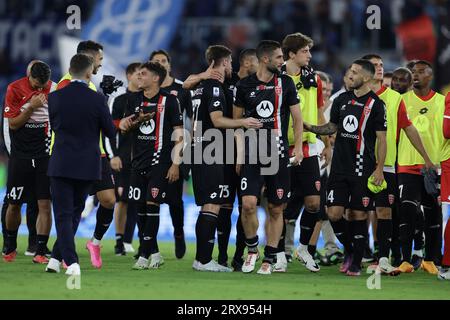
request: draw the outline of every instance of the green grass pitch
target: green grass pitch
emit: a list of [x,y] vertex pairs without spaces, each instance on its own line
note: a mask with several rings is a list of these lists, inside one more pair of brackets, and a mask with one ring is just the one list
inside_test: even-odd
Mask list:
[[[195,244],[189,244],[186,256],[181,260],[177,260],[174,255],[173,243],[160,243],[160,249],[166,263],[158,270],[135,271],[131,269],[134,261],[131,255],[118,257],[113,254],[114,241],[110,240],[104,241],[102,250],[103,266],[100,271],[91,267],[87,251],[84,247],[87,239],[77,239],[77,245],[82,273],[80,290],[69,290],[66,286],[67,277],[63,272],[59,274],[49,274],[44,272],[44,266],[32,264],[31,257],[25,257],[23,253],[26,247],[26,237],[19,237],[19,253],[14,263],[0,262],[0,299],[171,299],[175,300],[196,299],[231,300],[252,299],[264,300],[287,299],[410,299],[450,299],[450,282],[438,280],[436,276],[428,274],[421,270],[411,274],[406,274],[395,277],[381,276],[381,289],[368,290],[366,282],[370,275],[364,272],[360,277],[347,277],[338,272],[338,266],[324,267],[316,275],[308,271],[297,261],[289,264],[288,273],[263,276],[257,274],[227,273],[203,273],[193,271],[192,264],[195,251]],[[235,249],[230,247],[229,252],[230,257]]]

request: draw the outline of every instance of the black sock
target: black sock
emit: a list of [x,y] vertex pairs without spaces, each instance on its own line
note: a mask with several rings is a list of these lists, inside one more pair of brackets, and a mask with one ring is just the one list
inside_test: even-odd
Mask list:
[[180,236],[184,234],[183,232],[184,220],[184,206],[182,201],[174,204],[169,204],[169,209],[174,229],[174,235],[176,236]]
[[389,257],[390,247],[392,236],[392,220],[390,219],[378,219],[377,234],[379,249],[378,259],[382,257],[386,257],[387,258]]
[[360,221],[353,221],[349,222],[352,233],[353,248],[354,248],[352,265],[356,266],[361,267],[361,264],[364,253],[364,250],[366,245],[366,241],[368,237],[367,220],[362,220]]
[[404,200],[400,205],[400,218],[399,233],[402,255],[402,260],[407,262],[411,262],[412,244],[415,227],[417,205],[409,200]]
[[227,251],[231,229],[231,216],[233,209],[231,208],[221,208],[219,213],[217,227],[217,234],[219,254],[218,257],[218,263],[220,264],[227,263],[228,257]]
[[196,252],[196,260],[203,264],[209,263],[212,259],[212,254],[214,247],[215,235],[217,227],[218,219],[217,215],[211,212],[204,211],[200,211],[197,221],[196,226],[197,251]]
[[94,232],[94,238],[97,240],[101,240],[108,229],[113,219],[114,209],[110,209],[106,208],[101,205],[100,205],[97,211],[96,218],[96,224]]
[[123,234],[119,234],[117,232],[115,236],[116,242],[116,246],[118,247],[122,247],[123,245]]
[[138,236],[140,240],[140,244],[142,241],[142,234],[145,224],[147,216],[146,213],[146,205],[141,203],[140,203],[136,205],[137,224],[138,230]]
[[397,259],[401,259],[400,241],[399,238],[399,213],[398,206],[394,205],[392,209],[392,233],[391,250],[393,258]]
[[264,256],[263,263],[265,262],[271,264],[276,262],[276,256],[278,249],[270,246],[266,245],[264,249]]
[[259,238],[257,234],[255,237],[251,238],[246,238],[245,243],[248,248],[248,252],[251,253],[256,253],[258,252]]
[[311,256],[314,257],[315,254],[317,250],[317,246],[315,245],[308,245],[308,251]]
[[26,208],[26,221],[29,234],[28,237],[28,247],[32,247],[37,245],[37,234],[36,225],[38,213],[38,207],[37,202],[32,201],[34,202],[28,202]]
[[286,226],[286,222],[283,218],[283,228],[282,232],[278,245],[278,252],[285,252],[285,244]]
[[345,253],[348,254],[352,254],[353,252],[353,248],[351,239],[351,235],[349,234],[349,230],[348,221],[341,217],[341,219],[337,221],[334,222],[330,220],[330,222],[336,237],[341,243],[344,247]]
[[6,254],[8,254],[16,250],[17,248],[17,239],[18,229],[16,230],[10,230],[6,229]]
[[414,249],[418,251],[423,250],[425,242],[424,234],[425,228],[425,219],[424,214],[419,206],[416,211],[416,213],[415,226],[413,235]]
[[143,241],[141,254],[144,258],[148,259],[150,255],[159,252],[157,241],[157,235],[159,227],[160,221],[159,210],[160,212],[160,207],[156,205],[147,205],[147,210],[144,228],[143,230],[142,237]]
[[241,217],[242,208],[240,205],[239,210],[239,216],[236,225],[236,247],[233,260],[242,261],[243,259],[244,252],[246,247],[245,240],[245,236],[244,229],[243,229]]
[[124,235],[123,240],[126,243],[132,243],[134,235],[134,233],[137,221],[136,205],[132,202],[128,202],[127,213],[127,218],[126,222]]
[[434,205],[431,209],[424,207],[425,221],[425,261],[435,261],[437,256],[440,249],[440,244],[438,243],[439,239],[439,235],[440,227],[442,223],[442,217],[440,216],[438,211],[440,208]]
[[6,224],[6,213],[8,205],[8,203],[6,195],[5,196],[3,200],[3,203],[1,211],[1,223],[3,239],[3,248],[6,248],[7,241]]
[[308,245],[314,230],[317,219],[318,212],[314,213],[313,213],[306,210],[306,208],[305,208],[302,214],[300,221],[300,242],[301,244],[306,246]]
[[[375,241],[374,242],[374,252],[378,252],[379,250],[379,244],[380,240],[377,240]],[[377,232],[376,234],[378,235],[378,226],[377,228]],[[378,236],[376,237],[379,239]]]
[[49,239],[49,235],[42,235],[38,234],[37,237],[37,248],[36,255],[45,255],[47,247],[48,239]]

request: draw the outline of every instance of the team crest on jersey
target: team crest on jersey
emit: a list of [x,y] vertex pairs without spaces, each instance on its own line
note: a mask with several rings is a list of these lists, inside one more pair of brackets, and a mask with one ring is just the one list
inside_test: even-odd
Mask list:
[[277,195],[279,199],[282,199],[284,194],[284,190],[282,189],[278,189],[276,190],[277,194]]
[[151,193],[153,198],[156,198],[158,196],[159,192],[159,188],[151,188]]
[[316,181],[315,184],[315,188],[316,186],[317,191],[320,191],[321,187],[321,182],[320,181]]
[[159,113],[162,113],[164,108],[165,107],[161,104],[158,104],[157,108]]
[[281,86],[276,86],[275,89],[276,94],[279,95],[281,94]]
[[365,116],[368,116],[370,113],[370,108],[367,106],[365,106],[364,110]]
[[388,195],[389,204],[392,205],[394,203],[395,199],[395,195],[391,194]]
[[362,199],[362,203],[364,207],[368,207],[370,199],[368,198],[370,197],[363,197]]

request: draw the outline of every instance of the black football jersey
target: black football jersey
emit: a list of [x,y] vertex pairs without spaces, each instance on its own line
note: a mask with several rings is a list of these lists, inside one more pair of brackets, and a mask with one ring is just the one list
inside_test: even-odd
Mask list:
[[352,90],[341,94],[335,99],[331,107],[330,122],[337,124],[338,127],[331,168],[331,174],[339,174],[357,176],[370,176],[376,168],[375,150],[376,136],[376,131],[386,131],[387,127],[385,106],[382,100],[372,91],[360,97],[356,97]]
[[[267,146],[269,149],[271,145],[271,135],[274,131],[277,144],[277,151],[279,156],[283,158],[288,156],[288,144],[287,135],[290,113],[290,106],[298,104],[299,101],[294,83],[289,76],[275,74],[271,80],[267,83],[260,81],[257,77],[255,73],[237,82],[235,103],[236,107],[244,108],[244,117],[252,117],[257,119],[263,124],[262,128],[257,130],[266,130]],[[249,151],[249,142],[247,139],[246,144],[246,154],[248,157]],[[258,132],[257,137],[264,137]]]
[[136,96],[133,113],[139,113],[140,108],[145,113],[155,113],[152,119],[143,123],[133,131],[132,160],[132,168],[136,170],[146,170],[161,163],[167,164],[171,162],[171,153],[175,143],[171,140],[174,126],[183,126],[183,118],[178,101],[175,96],[160,89],[160,92],[150,99],[144,96],[143,91]]

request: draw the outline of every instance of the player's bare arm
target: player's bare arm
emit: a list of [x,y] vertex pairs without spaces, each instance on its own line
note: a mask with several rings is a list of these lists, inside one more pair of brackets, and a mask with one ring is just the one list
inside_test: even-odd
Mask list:
[[303,128],[307,131],[309,131],[319,135],[330,135],[334,134],[337,130],[337,126],[334,122],[329,122],[323,125],[312,125],[304,122],[303,124]]

